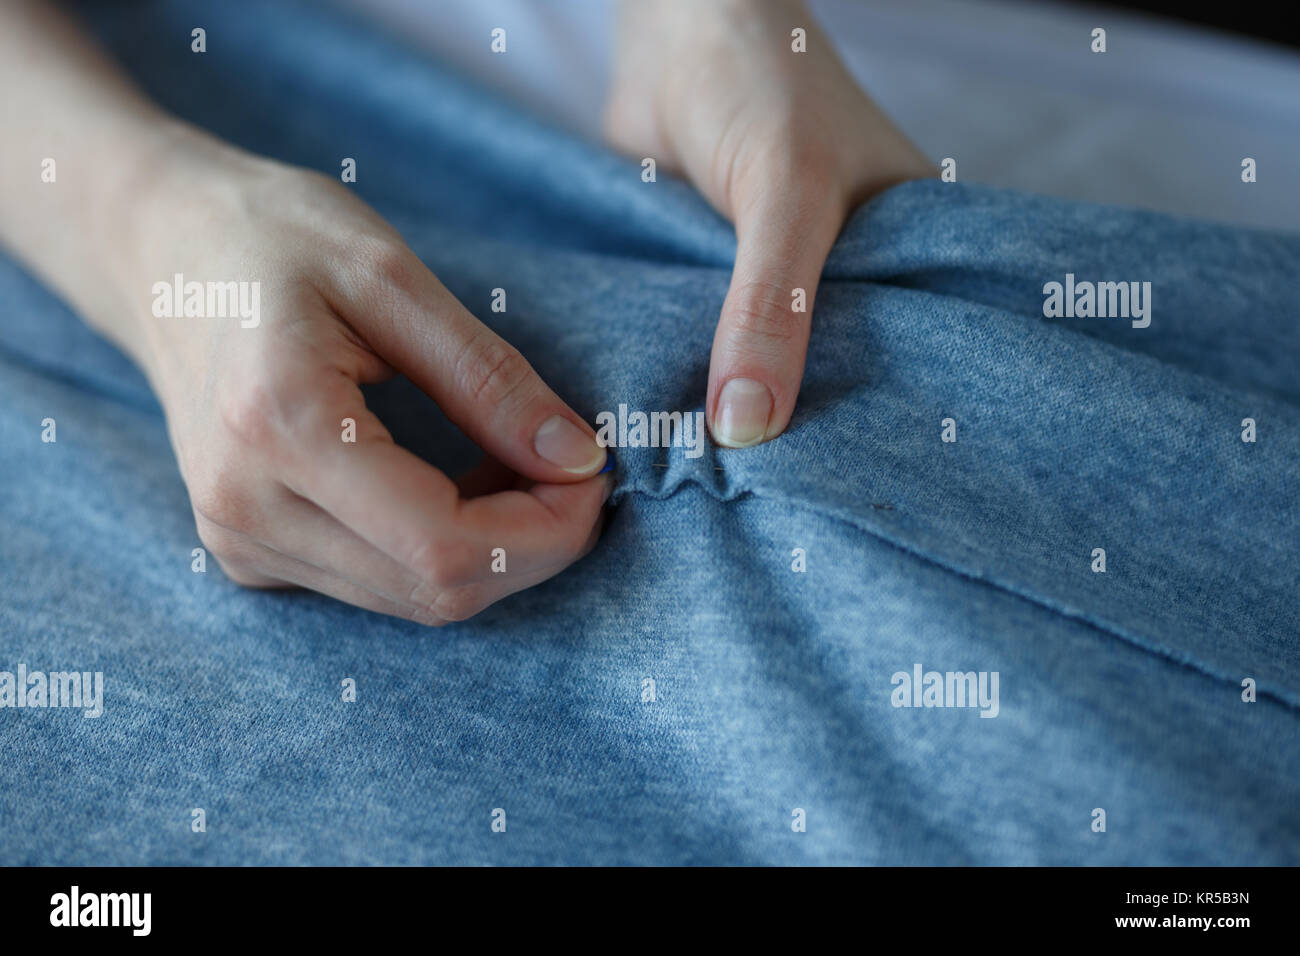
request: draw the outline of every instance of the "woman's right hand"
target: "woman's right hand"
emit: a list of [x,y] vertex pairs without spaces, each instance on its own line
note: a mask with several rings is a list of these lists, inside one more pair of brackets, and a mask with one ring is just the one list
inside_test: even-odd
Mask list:
[[[134,211],[111,265],[121,301],[132,315],[98,325],[130,332],[116,335],[146,370],[162,402],[202,542],[233,580],[252,587],[304,586],[359,606],[433,625],[466,618],[506,595],[544,580],[583,556],[595,543],[611,476],[598,477],[607,457],[589,426],[545,385],[520,353],[472,316],[404,244],[392,228],[337,181],[242,153],[187,127],[176,127],[153,164],[133,179]],[[364,402],[360,387],[397,373],[405,374],[489,454],[490,464],[461,486],[396,443]],[[178,273],[186,281],[260,283],[260,309],[255,326],[251,317],[183,317],[155,316],[153,308]],[[493,572],[494,550],[504,549],[505,573]],[[355,422],[355,442],[344,441],[346,419]]]

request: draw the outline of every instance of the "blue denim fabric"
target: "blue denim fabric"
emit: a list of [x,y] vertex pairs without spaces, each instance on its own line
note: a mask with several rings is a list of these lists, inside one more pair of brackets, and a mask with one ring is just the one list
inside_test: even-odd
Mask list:
[[[917,182],[889,190],[852,217],[824,270],[801,404],[787,434],[750,450],[621,449],[612,517],[597,550],[572,569],[463,623],[435,632],[312,595],[248,591],[189,566],[197,535],[158,407],[138,372],[10,260],[0,260],[0,580],[0,668],[102,670],[107,687],[101,719],[65,710],[0,710],[0,863],[896,863],[1235,864],[1300,862],[1300,521],[1297,506],[1300,239],[957,184]],[[294,4],[178,4],[93,11],[104,39],[167,107],[257,151],[336,174],[343,156],[358,159],[356,186],[469,308],[500,331],[578,411],[702,409],[711,337],[735,250],[732,230],[681,182],[642,183],[639,165],[541,127],[354,21]],[[1082,279],[1151,281],[1153,323],[1042,317],[1042,286],[1070,272]],[[407,382],[370,393],[397,438],[453,473],[473,463],[475,451]],[[1000,673],[1000,711],[893,707],[891,675],[924,669]],[[208,54],[188,52],[193,25],[208,29]],[[509,312],[490,311],[492,288],[508,289]],[[39,441],[44,417],[58,420],[57,444]],[[207,833],[190,832],[193,807],[207,811]],[[792,572],[792,549],[807,549],[807,573]],[[940,442],[941,419],[952,417],[958,442]],[[1258,442],[1240,441],[1245,417],[1257,421]],[[1089,568],[1096,547],[1107,550],[1106,574]],[[506,810],[506,833],[491,832],[493,808]],[[346,677],[359,685],[355,704],[339,698]],[[1258,682],[1258,701],[1242,702],[1245,677]],[[1107,832],[1092,832],[1093,808],[1106,810]]]

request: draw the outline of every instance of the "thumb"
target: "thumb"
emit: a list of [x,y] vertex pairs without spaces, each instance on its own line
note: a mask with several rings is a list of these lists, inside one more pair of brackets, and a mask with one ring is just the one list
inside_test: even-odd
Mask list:
[[803,376],[814,299],[823,265],[845,219],[845,208],[833,190],[819,189],[816,179],[799,188],[769,178],[757,196],[737,203],[737,253],[731,283],[713,340],[707,401],[711,434],[721,446],[744,447],[772,439],[785,430],[793,412]]
[[541,483],[566,483],[589,478],[603,469],[608,453],[596,443],[594,430],[544,383],[521,353],[467,311],[417,257],[403,246],[385,248],[367,268],[358,269],[358,288],[347,290],[337,304],[347,317],[365,317],[355,324],[368,344],[393,368],[405,375],[434,400],[449,419],[492,456],[512,470]]

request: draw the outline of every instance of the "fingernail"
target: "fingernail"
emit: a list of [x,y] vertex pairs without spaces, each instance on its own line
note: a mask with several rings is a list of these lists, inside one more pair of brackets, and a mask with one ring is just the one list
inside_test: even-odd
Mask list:
[[572,474],[593,473],[605,463],[607,455],[606,450],[598,445],[593,437],[564,417],[556,415],[544,422],[536,432],[534,446],[538,455]]
[[773,407],[773,398],[767,387],[751,379],[737,378],[726,383],[719,396],[718,410],[713,429],[715,438],[719,444],[729,447],[744,447],[757,444],[764,436]]

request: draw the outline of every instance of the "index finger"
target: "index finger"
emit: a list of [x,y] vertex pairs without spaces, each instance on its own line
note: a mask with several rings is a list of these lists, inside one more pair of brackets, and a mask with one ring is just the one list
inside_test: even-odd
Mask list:
[[[311,501],[415,575],[433,593],[491,580],[499,583],[503,594],[525,574],[553,566],[557,571],[578,557],[599,519],[607,485],[603,476],[571,484],[537,484],[526,490],[512,490],[470,499],[462,498],[456,484],[442,472],[394,442],[378,419],[361,405],[360,389],[356,389],[355,442],[340,442],[335,420],[310,429],[321,437],[292,460],[281,479],[293,492]],[[505,559],[493,567],[498,548]]]

